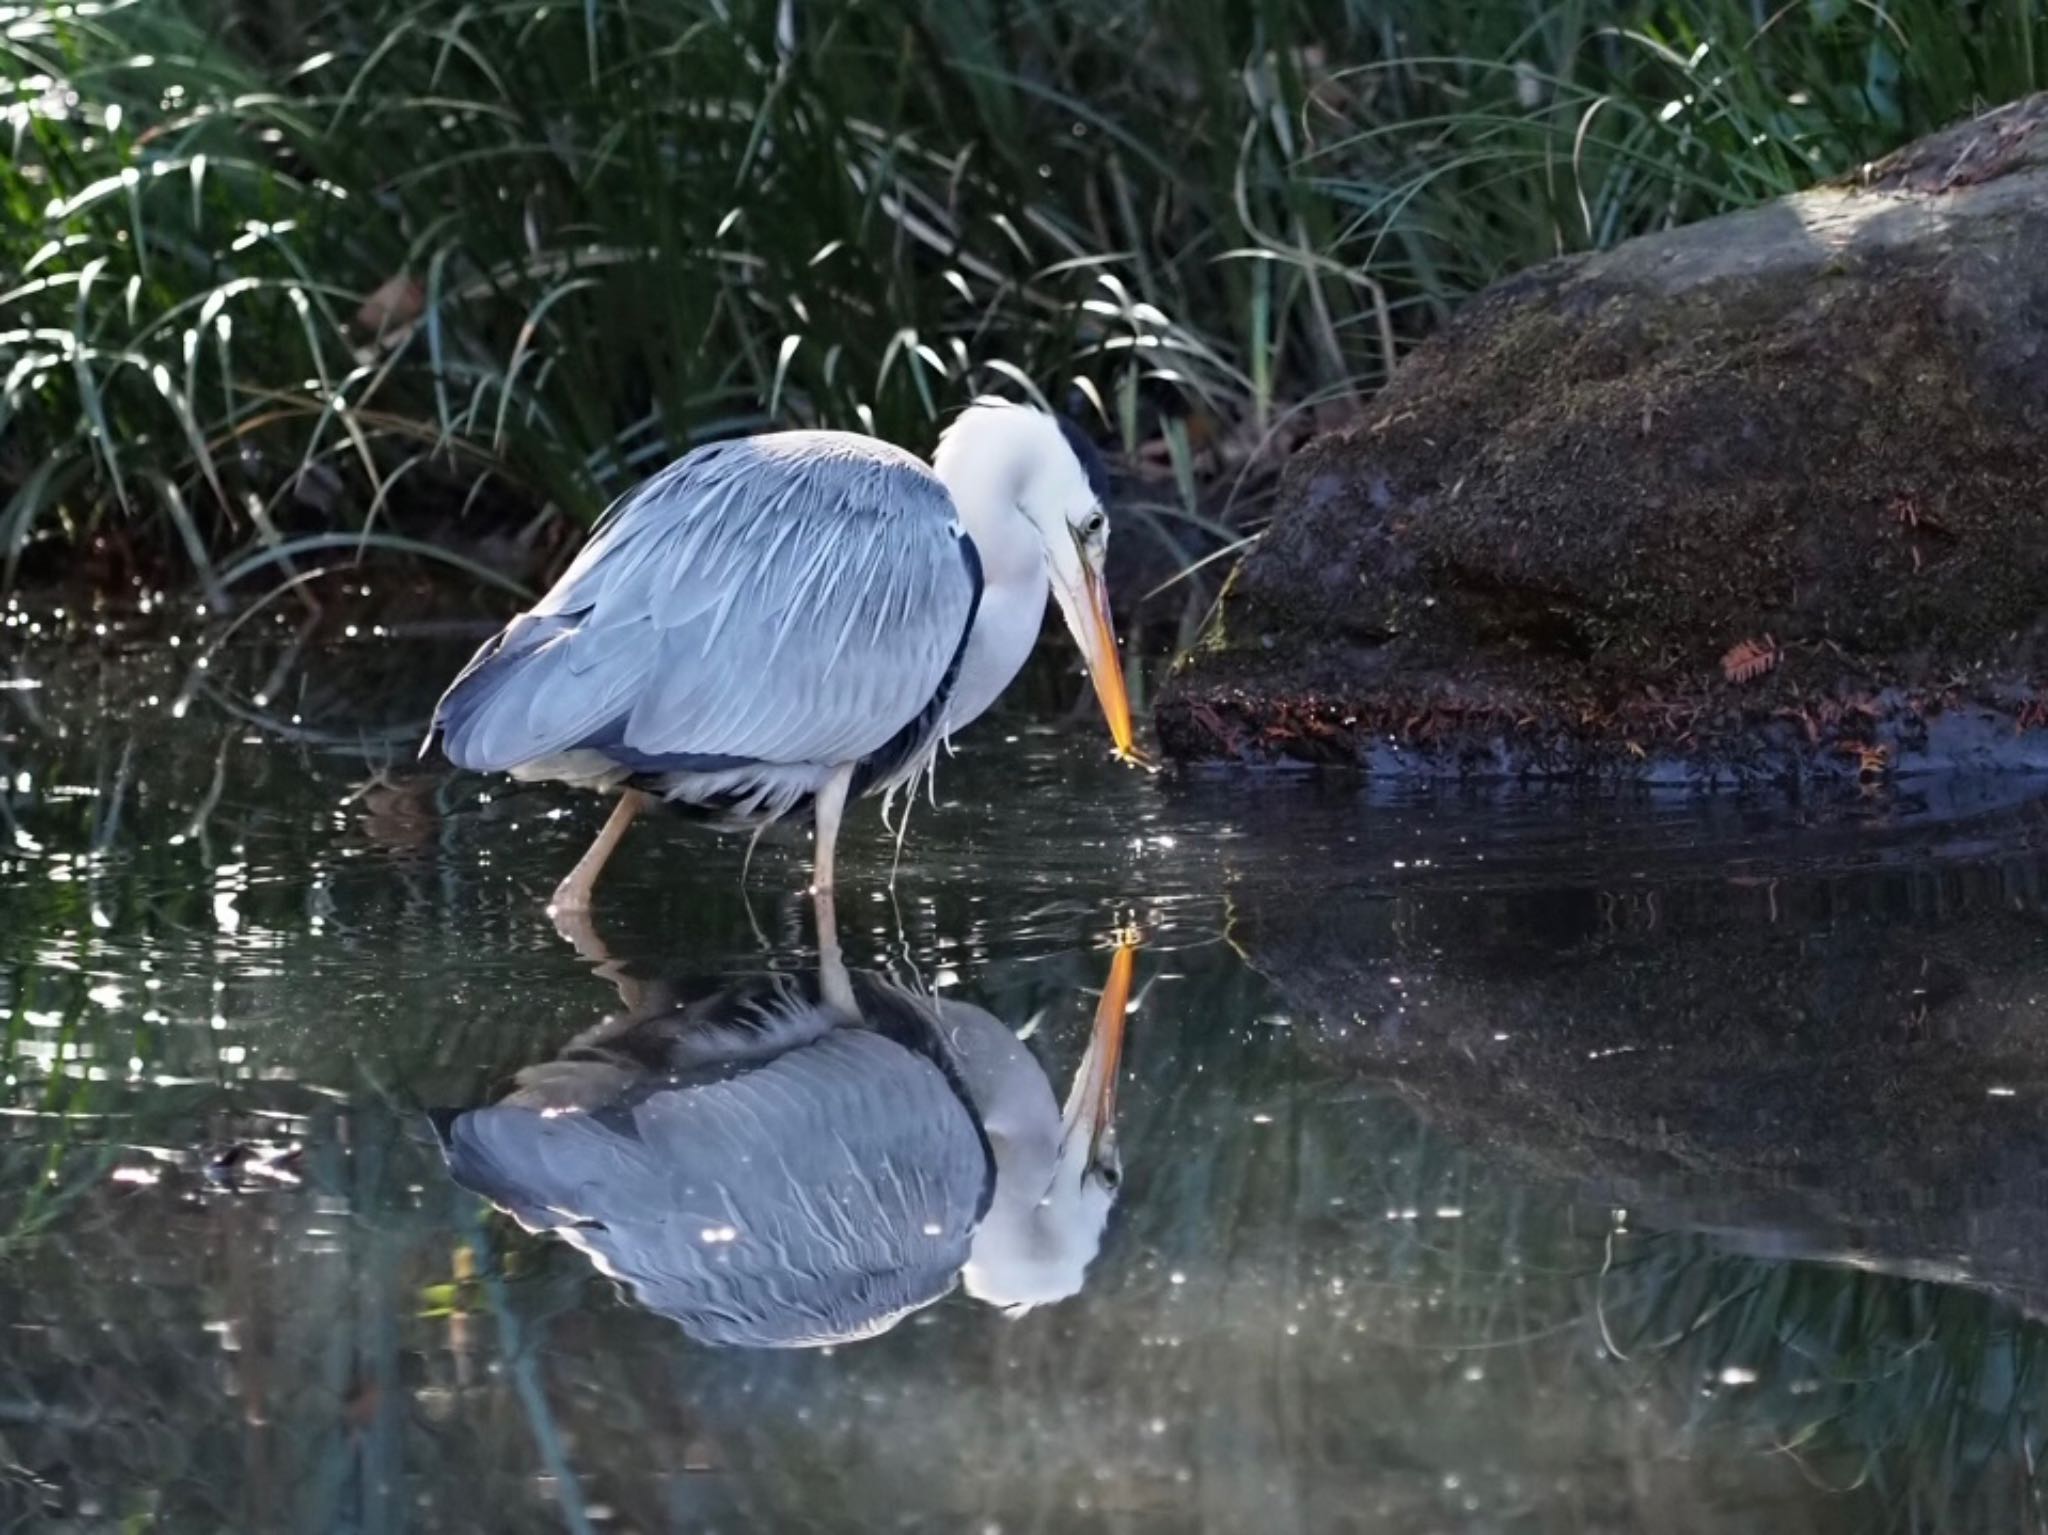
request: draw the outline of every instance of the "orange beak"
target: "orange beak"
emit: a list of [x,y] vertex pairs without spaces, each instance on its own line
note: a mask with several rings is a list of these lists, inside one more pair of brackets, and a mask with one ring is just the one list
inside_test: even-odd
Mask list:
[[1117,757],[1144,764],[1145,758],[1135,748],[1133,726],[1117,642],[1105,584],[1091,563],[1083,561],[1085,599],[1077,628],[1090,678],[1112,736]]

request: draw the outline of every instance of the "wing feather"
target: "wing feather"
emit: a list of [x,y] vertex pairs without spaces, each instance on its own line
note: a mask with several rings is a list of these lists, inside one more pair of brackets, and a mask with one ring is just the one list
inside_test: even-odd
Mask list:
[[978,600],[977,571],[949,495],[927,465],[880,441],[841,433],[796,432],[712,445],[689,454],[642,486],[610,516],[549,594],[478,653],[441,702],[434,723],[450,760],[479,771],[505,770],[574,750],[612,748],[639,770],[661,760],[740,759],[777,765],[858,762],[889,744],[927,711],[948,677]]
[[[450,1117],[440,1129],[454,1180],[504,1207],[530,1229],[554,1231],[602,1260],[605,1271],[630,1285],[639,1299],[705,1341],[763,1347],[814,1344],[867,1335],[952,1288],[986,1204],[993,1167],[972,1113],[935,1062],[873,1031],[842,1026],[751,1068],[707,1081],[663,1080],[599,1061],[559,1062],[505,1103]],[[733,1229],[723,1242],[705,1236],[722,1225]]]

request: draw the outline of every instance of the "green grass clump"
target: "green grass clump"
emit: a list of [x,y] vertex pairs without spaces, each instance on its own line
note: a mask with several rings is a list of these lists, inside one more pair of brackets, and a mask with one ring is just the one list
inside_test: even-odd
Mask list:
[[981,0],[365,0],[117,1],[0,7],[8,152],[0,176],[0,579],[29,559],[119,572],[174,553],[209,587],[239,566],[283,563],[307,536],[425,539],[472,569],[536,555],[478,546],[484,532],[548,551],[614,496],[698,439],[782,423],[851,426],[927,447],[948,409],[986,389],[1094,411],[1128,449],[1149,442],[1162,472],[1149,524],[1183,553],[1226,531],[1205,511],[1204,482],[1265,458],[1306,424],[1345,411],[1460,296],[1515,267],[1797,188],[2038,82],[2048,23],[2039,0],[1537,3],[1533,0],[1035,0],[1000,6]]

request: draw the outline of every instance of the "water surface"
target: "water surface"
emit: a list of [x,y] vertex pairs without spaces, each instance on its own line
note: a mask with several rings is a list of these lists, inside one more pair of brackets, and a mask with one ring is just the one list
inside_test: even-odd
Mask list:
[[711,1348],[605,1275],[580,1244],[529,1233],[449,1178],[428,1113],[487,1104],[651,987],[678,1004],[774,976],[812,987],[818,968],[800,841],[764,843],[742,887],[740,846],[670,819],[638,827],[599,892],[600,967],[557,936],[540,907],[602,815],[594,801],[452,775],[411,760],[420,722],[464,635],[364,632],[314,654],[250,627],[198,672],[195,642],[20,644],[0,674],[0,1006],[8,1028],[0,1124],[0,1513],[15,1527],[182,1530],[1837,1531],[2035,1529],[2045,1377],[2048,818],[2017,781],[1818,806],[1375,791],[1344,783],[1151,778],[1119,768],[1040,700],[978,725],[914,817],[892,894],[890,840],[869,809],[846,838],[839,926],[847,965],[896,987],[980,1007],[1017,1035],[1056,1096],[1078,1066],[1119,927],[1142,932],[1115,1125],[1123,1176],[1080,1293],[1029,1309],[988,1305],[949,1280],[874,1336],[816,1349]]

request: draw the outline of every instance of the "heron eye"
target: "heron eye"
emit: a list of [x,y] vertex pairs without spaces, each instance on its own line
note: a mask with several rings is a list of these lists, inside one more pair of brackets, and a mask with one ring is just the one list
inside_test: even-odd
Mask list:
[[1106,529],[1106,517],[1099,511],[1090,515],[1086,521],[1083,530],[1085,535],[1091,539],[1102,536]]

